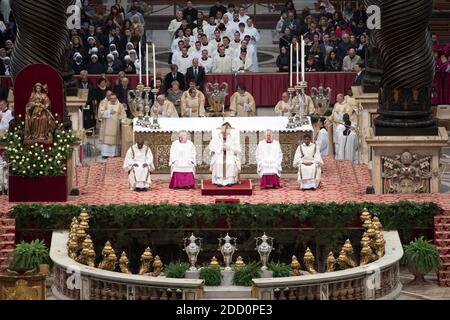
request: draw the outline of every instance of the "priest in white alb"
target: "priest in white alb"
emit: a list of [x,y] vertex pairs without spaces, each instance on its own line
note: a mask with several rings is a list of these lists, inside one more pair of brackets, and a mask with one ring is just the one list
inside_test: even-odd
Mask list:
[[321,172],[321,167],[323,164],[322,158],[320,152],[320,148],[315,144],[311,142],[311,135],[307,134],[303,137],[303,143],[300,144],[297,149],[294,158],[293,166],[298,169],[298,181],[300,189],[316,189],[320,186]]
[[240,156],[241,152],[240,138],[239,133],[236,129],[232,128],[229,123],[225,123],[221,128],[219,128],[213,132],[211,141],[209,147],[211,156],[210,169],[212,173],[212,183],[219,186],[230,186],[239,183],[239,175],[241,168]]
[[121,124],[126,122],[126,113],[123,105],[118,100],[116,95],[112,93],[109,97],[109,101],[100,104],[99,111],[99,117],[101,121],[100,137],[99,138],[101,144],[101,154],[103,158],[114,157],[118,156],[120,151],[119,147],[121,139]]
[[195,145],[189,140],[187,138],[187,132],[183,130],[180,131],[178,140],[174,141],[171,146],[169,162],[171,169],[171,179],[169,188],[174,189],[189,189],[195,187],[195,177],[196,155]]
[[123,166],[124,170],[128,173],[129,181],[129,185],[131,190],[140,191],[145,191],[150,187],[151,183],[151,176],[150,172],[155,169],[153,161],[153,157],[151,149],[145,145],[143,140],[141,139],[134,145],[129,148],[126,155]]
[[281,188],[280,179],[282,168],[282,159],[283,157],[279,141],[273,139],[273,132],[270,130],[266,130],[265,135],[265,139],[259,142],[258,146],[256,150],[257,171],[260,178],[260,185],[261,189],[272,188]]
[[230,106],[231,116],[243,117],[247,117],[256,116],[256,104],[254,98],[250,93],[246,91],[246,88],[244,84],[237,84],[237,91],[231,96],[230,101]]

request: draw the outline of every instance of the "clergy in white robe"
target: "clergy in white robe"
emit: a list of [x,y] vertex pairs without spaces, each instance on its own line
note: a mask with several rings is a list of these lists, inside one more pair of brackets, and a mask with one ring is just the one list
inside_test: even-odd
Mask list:
[[338,137],[338,142],[339,148],[336,155],[336,160],[345,160],[350,161],[355,164],[358,162],[357,152],[358,150],[358,137],[355,131],[352,127],[350,121],[346,121],[344,132],[343,130]]
[[145,190],[149,188],[151,184],[151,176],[150,172],[155,169],[153,161],[153,156],[150,147],[146,146],[143,140],[139,140],[136,144],[130,147],[127,152],[124,162],[123,168],[128,174],[129,181],[129,185],[131,190],[141,191]]
[[159,95],[151,109],[151,116],[154,117],[162,117],[175,118],[179,118],[178,113],[173,103],[167,100],[165,96],[163,95]]
[[281,99],[277,104],[274,109],[274,112],[276,116],[289,116],[290,114],[289,108],[290,108],[289,98],[289,94],[286,92],[285,91],[282,95]]
[[321,156],[328,156],[329,154],[329,135],[327,130],[325,127],[325,120],[326,119],[322,118],[319,120],[320,126],[320,128],[317,136],[316,143],[318,146],[320,150]]
[[240,137],[239,133],[236,129],[232,128],[229,123],[225,123],[222,127],[213,132],[211,141],[209,145],[210,154],[211,154],[210,170],[212,173],[212,183],[221,186],[227,186],[239,183],[239,175],[241,168],[240,156],[241,152]]
[[212,64],[213,62],[211,57],[209,57],[209,55],[208,50],[204,50],[206,49],[202,50],[202,56],[199,60],[199,65],[203,67],[205,70],[205,72],[206,74],[211,73],[212,69]]
[[248,72],[251,70],[252,64],[252,60],[251,56],[247,55],[247,51],[242,51],[239,57],[234,59],[232,63],[232,68],[233,72]]
[[251,19],[247,19],[247,25],[245,29],[245,35],[250,37],[250,42],[249,40],[248,46],[253,48],[253,52],[252,57],[253,64],[251,70],[253,72],[258,72],[258,64],[257,49],[257,45],[260,40],[260,35],[259,31],[255,28],[253,24],[253,20],[250,18]]
[[205,117],[205,97],[203,93],[195,88],[195,80],[194,82],[194,87],[192,87],[188,90],[184,92],[181,98],[181,117]]
[[247,117],[256,116],[256,104],[254,99],[252,95],[248,92],[247,92],[244,84],[237,84],[237,91],[231,96],[230,101],[230,106],[231,116],[243,117]]
[[1,100],[0,103],[0,135],[1,137],[2,133],[7,132],[9,128],[10,121],[14,118],[12,114],[11,110],[8,109],[8,104],[5,100]]
[[333,142],[335,145],[335,152],[336,154],[338,149],[338,145],[337,136],[338,138],[340,131],[341,133],[344,129],[344,114],[346,114],[350,115],[352,109],[345,100],[344,95],[342,94],[338,94],[336,100],[337,101],[334,106],[332,114],[333,130]]
[[214,56],[212,62],[212,72],[215,73],[228,73],[232,72],[232,59],[231,57],[226,55],[225,52],[225,48],[222,44],[219,48],[219,54]]
[[273,139],[273,132],[270,130],[266,130],[265,135],[265,139],[259,142],[258,146],[256,150],[257,172],[260,177],[260,185],[261,189],[272,188],[281,188],[280,179],[282,168],[282,159],[283,157],[279,141]]
[[298,169],[298,181],[300,189],[316,189],[319,187],[321,178],[321,167],[323,163],[319,147],[315,144],[311,142],[311,136],[308,134],[306,134],[303,139],[303,143],[299,145],[296,151],[294,158],[293,166]]
[[126,122],[126,113],[123,105],[118,100],[116,95],[112,93],[109,97],[109,101],[100,104],[99,111],[99,117],[101,120],[101,126],[99,140],[101,144],[101,153],[103,158],[119,156],[120,150],[119,146],[121,139],[121,124]]
[[196,155],[195,145],[189,140],[187,138],[187,132],[183,130],[180,131],[178,140],[174,141],[171,146],[169,162],[171,169],[171,179],[169,188],[174,189],[182,188],[185,189],[195,188],[195,177]]

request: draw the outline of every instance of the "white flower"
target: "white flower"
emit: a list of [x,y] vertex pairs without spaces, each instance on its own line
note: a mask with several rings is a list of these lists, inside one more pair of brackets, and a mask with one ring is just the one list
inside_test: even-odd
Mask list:
[[34,165],[33,163],[33,167],[36,167],[35,163]]
[[37,160],[40,160],[42,158],[38,157]]
[[23,170],[23,174],[27,173],[25,172],[27,171]]
[[63,170],[66,170],[66,167],[63,167]]
[[56,162],[59,164],[62,162],[59,160]]
[[49,170],[53,170],[53,167],[52,166],[48,167],[51,169]]
[[49,147],[49,150],[52,150],[52,147]]
[[40,167],[43,168],[43,164],[41,164]]
[[52,144],[55,146],[58,144],[55,142]]
[[41,171],[38,173],[42,175],[44,173]]
[[30,166],[27,166],[27,169],[30,169]]

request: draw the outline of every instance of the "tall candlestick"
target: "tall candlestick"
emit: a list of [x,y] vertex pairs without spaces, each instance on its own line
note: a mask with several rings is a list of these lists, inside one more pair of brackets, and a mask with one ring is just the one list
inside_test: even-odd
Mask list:
[[289,73],[290,87],[291,89],[293,86],[293,82],[292,78],[293,74],[293,45],[291,42],[290,47],[290,69]]
[[141,42],[139,42],[139,70],[140,68],[139,73],[139,84],[142,84],[142,59],[141,46]]
[[304,39],[302,34],[301,39],[301,48],[302,64],[301,63],[302,69],[301,68],[302,75],[302,81],[305,82],[305,44]]
[[153,76],[154,88],[156,88],[156,67],[155,50],[155,45],[156,44],[152,43],[153,63]]
[[299,66],[300,62],[299,55],[299,45],[297,41],[296,46],[296,84],[299,84]]
[[146,85],[148,88],[149,84],[149,64],[148,47],[148,42],[146,45]]

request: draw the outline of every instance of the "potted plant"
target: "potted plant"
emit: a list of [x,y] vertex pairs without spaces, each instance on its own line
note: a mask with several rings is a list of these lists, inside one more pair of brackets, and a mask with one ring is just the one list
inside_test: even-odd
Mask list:
[[220,268],[216,267],[207,266],[200,269],[199,276],[199,278],[205,280],[205,285],[208,286],[220,286],[222,280],[222,276]]
[[31,271],[37,273],[39,272],[45,275],[49,274],[48,273],[48,267],[50,262],[49,251],[47,247],[43,241],[38,239],[31,242],[32,243],[27,243],[23,241],[21,243],[17,244],[15,250],[12,252],[9,263],[9,270],[14,271],[18,273],[23,273],[27,271]]
[[415,278],[410,284],[423,284],[427,282],[424,277],[427,274],[431,272],[438,272],[440,265],[440,260],[439,253],[436,247],[429,241],[424,239],[424,237],[419,237],[421,238],[417,238],[408,245],[404,245],[404,254],[402,258],[401,263],[406,266]]
[[238,286],[251,286],[252,284],[252,279],[259,278],[260,278],[260,275],[261,267],[260,263],[254,262],[252,262],[247,265],[243,267],[235,268],[234,270],[234,274],[233,283]]
[[167,278],[185,278],[186,271],[189,269],[189,264],[185,262],[181,262],[180,261],[176,262],[172,262],[167,265],[165,269],[165,274]]
[[273,273],[273,278],[290,277],[291,273],[291,269],[289,265],[282,263],[269,262],[268,265],[268,269],[272,271]]

